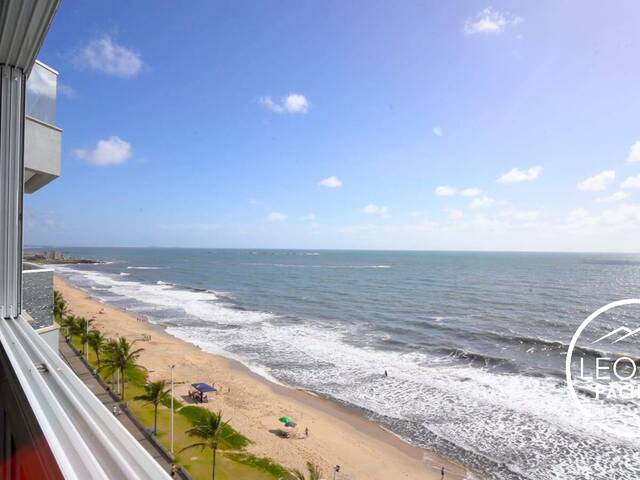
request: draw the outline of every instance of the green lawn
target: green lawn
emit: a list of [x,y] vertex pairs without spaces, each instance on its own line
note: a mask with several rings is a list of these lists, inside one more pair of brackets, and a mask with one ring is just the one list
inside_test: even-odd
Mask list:
[[[285,469],[269,459],[256,457],[242,450],[251,441],[229,426],[224,432],[225,440],[217,455],[216,480],[269,480],[289,478]],[[186,406],[174,399],[174,448],[178,463],[186,468],[195,480],[210,479],[212,471],[212,452],[208,449],[195,448],[181,451],[184,447],[199,441],[197,438],[190,438],[186,433],[192,426],[192,422],[206,410],[201,407],[193,406]],[[143,386],[146,380],[146,374],[143,369],[137,368],[128,373],[128,380],[125,388],[126,400],[130,409],[145,426],[152,427],[154,414],[153,405],[146,405],[144,401],[133,399],[145,392]],[[157,438],[169,451],[170,447],[170,405],[159,405],[158,411]],[[97,364],[95,353],[89,350],[89,363],[96,368]],[[78,338],[72,338],[73,344],[80,352],[82,349]]]

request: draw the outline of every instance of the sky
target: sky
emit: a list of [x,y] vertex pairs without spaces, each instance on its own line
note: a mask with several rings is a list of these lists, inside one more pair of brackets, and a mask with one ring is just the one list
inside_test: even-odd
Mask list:
[[38,58],[58,71],[57,124],[63,129],[62,176],[25,200],[25,244],[30,245],[81,246],[150,246],[254,248],[579,251],[639,251],[640,228],[640,4],[633,1],[610,2],[354,1],[95,2],[63,0]]

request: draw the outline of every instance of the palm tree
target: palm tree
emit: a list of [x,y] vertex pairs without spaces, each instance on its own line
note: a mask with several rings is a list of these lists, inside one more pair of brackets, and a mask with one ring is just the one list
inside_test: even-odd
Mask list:
[[125,337],[121,337],[116,340],[109,341],[104,349],[106,355],[100,368],[112,371],[119,371],[122,380],[121,393],[121,398],[126,401],[125,394],[126,372],[136,367],[136,361],[144,349],[141,348],[133,350],[132,348],[136,341],[130,342]]
[[[88,343],[88,337],[89,329],[94,320],[88,320],[83,317],[78,317],[76,326],[76,330],[75,334],[79,336],[84,350],[84,346]],[[87,352],[84,353],[88,357]]]
[[68,306],[63,296],[60,291],[54,289],[54,298],[53,302],[54,310],[54,316],[57,322],[61,323],[63,319],[68,313]]
[[158,405],[162,402],[168,400],[170,396],[170,390],[166,388],[166,381],[164,380],[154,382],[150,382],[144,385],[145,394],[134,397],[137,400],[143,400],[147,402],[146,404],[153,404],[154,408],[154,434],[157,434],[157,423]]
[[[309,475],[308,480],[320,480],[322,475],[321,471],[317,465],[307,461],[307,468]],[[294,480],[306,480],[305,474],[300,471],[296,469],[292,471],[292,475]]]
[[88,334],[87,341],[90,348],[95,352],[96,356],[96,360],[99,368],[100,364],[100,352],[105,348],[106,344],[106,337],[100,331],[96,330],[91,330]]
[[68,339],[78,331],[78,327],[77,323],[79,318],[74,315],[67,315],[61,318],[60,324],[65,330],[65,337]]
[[186,432],[190,437],[195,437],[204,440],[187,446],[180,450],[181,452],[191,448],[200,447],[201,449],[210,448],[212,451],[212,480],[215,480],[216,456],[217,450],[223,437],[224,431],[229,421],[222,421],[222,412],[220,409],[217,414],[207,411],[194,423],[194,427]]

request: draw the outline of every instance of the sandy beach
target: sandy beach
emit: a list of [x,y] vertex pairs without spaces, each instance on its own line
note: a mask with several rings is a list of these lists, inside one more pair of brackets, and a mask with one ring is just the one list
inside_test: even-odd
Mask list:
[[[225,393],[210,396],[210,401],[203,406],[216,411],[220,409],[232,419],[232,425],[255,442],[248,448],[253,454],[269,457],[289,468],[303,468],[308,460],[321,466],[326,477],[334,465],[341,465],[343,478],[369,480],[405,479],[410,480],[440,479],[440,469],[444,465],[447,479],[464,479],[466,473],[465,469],[430,452],[412,446],[353,411],[306,392],[272,383],[255,374],[238,362],[202,351],[197,347],[168,334],[161,329],[125,312],[94,300],[84,292],[71,286],[61,278],[55,277],[55,288],[61,291],[69,305],[71,313],[94,319],[93,327],[102,331],[109,337],[124,336],[131,340],[150,336],[150,340],[138,342],[144,349],[138,362],[150,371],[150,379],[168,379],[170,375],[169,365],[175,364],[176,398],[181,399],[187,395],[190,383],[198,381],[213,382]],[[277,419],[285,413],[299,421],[300,432],[309,429],[309,438],[283,439],[273,433],[279,426]]]

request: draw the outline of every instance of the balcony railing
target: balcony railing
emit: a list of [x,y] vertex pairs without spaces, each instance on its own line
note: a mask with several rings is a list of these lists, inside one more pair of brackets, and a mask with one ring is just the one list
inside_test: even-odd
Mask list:
[[26,84],[24,143],[24,164],[25,168],[24,181],[24,188],[26,193],[33,193],[60,175],[62,131],[56,124],[57,81],[59,75],[55,70],[37,61],[31,72]]
[[[57,353],[45,343],[29,324],[29,316],[25,314],[15,319],[0,320],[0,346],[8,367],[12,369],[17,382],[14,388],[22,392],[64,479],[74,480],[95,479],[168,480],[169,476],[161,467],[77,376]],[[55,476],[37,478],[60,478]]]
[[41,121],[50,125],[56,126],[56,109],[58,72],[39,62],[37,60],[26,83],[26,115]]

